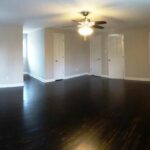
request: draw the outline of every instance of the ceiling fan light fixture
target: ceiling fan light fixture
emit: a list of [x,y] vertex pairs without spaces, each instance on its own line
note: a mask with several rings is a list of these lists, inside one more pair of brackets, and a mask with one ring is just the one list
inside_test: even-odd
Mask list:
[[94,32],[92,28],[88,26],[82,26],[84,27],[80,27],[78,30],[78,33],[83,36],[91,36],[89,35],[93,34],[93,32]]

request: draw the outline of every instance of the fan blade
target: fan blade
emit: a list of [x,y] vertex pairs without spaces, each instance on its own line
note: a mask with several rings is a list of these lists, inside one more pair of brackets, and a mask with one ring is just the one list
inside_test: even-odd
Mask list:
[[77,26],[75,25],[70,25],[66,26],[62,26],[59,28],[72,28]]
[[95,21],[95,24],[106,24],[108,22],[104,21]]
[[104,27],[96,25],[95,25],[92,27],[99,29],[104,29]]
[[80,19],[76,20],[71,20],[74,22],[80,24],[80,22],[83,22],[85,20],[83,19]]

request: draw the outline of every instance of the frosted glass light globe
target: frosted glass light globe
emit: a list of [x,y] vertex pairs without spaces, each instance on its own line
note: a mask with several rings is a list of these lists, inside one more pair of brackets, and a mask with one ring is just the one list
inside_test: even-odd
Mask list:
[[93,33],[93,29],[91,27],[85,26],[80,28],[79,27],[78,31],[80,35],[84,36],[88,36],[92,34]]

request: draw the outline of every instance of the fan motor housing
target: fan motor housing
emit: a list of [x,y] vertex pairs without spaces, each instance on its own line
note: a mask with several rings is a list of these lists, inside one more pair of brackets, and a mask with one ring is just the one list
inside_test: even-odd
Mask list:
[[91,13],[88,11],[83,11],[80,13],[84,16],[87,16]]

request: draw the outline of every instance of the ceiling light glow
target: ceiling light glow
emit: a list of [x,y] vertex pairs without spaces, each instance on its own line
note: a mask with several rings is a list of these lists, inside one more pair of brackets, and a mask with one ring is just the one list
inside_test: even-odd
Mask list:
[[84,27],[80,27],[78,30],[78,33],[81,35],[86,37],[87,36],[91,36],[89,35],[93,34],[93,29],[91,27],[87,26],[82,26]]

